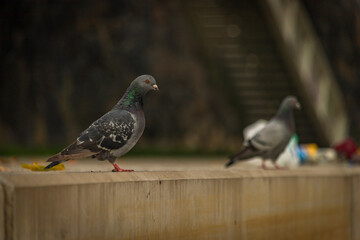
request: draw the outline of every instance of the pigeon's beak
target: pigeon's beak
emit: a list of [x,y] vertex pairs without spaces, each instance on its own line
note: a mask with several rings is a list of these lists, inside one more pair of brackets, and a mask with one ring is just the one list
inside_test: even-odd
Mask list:
[[301,105],[298,101],[295,105],[296,109],[300,110],[301,109]]
[[158,91],[159,89],[157,85],[155,83],[153,86],[154,90]]

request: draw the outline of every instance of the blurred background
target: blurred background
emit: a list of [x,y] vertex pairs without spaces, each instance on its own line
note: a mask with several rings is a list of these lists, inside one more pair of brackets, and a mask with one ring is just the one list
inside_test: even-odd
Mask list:
[[360,142],[360,4],[358,0],[296,1],[182,1],[178,0],[164,1],[149,0],[145,1],[30,1],[21,0],[17,1],[1,1],[0,70],[0,154],[49,154],[57,152],[75,139],[79,133],[112,107],[120,98],[132,80],[143,73],[155,76],[161,92],[149,94],[145,102],[146,128],[143,136],[130,154],[144,153],[171,154],[196,153],[223,154],[238,150],[242,142],[243,128],[259,119],[268,119],[273,116],[282,99],[289,94],[297,95],[304,108],[295,114],[297,130],[300,143],[316,143],[321,146],[330,146],[350,136]]

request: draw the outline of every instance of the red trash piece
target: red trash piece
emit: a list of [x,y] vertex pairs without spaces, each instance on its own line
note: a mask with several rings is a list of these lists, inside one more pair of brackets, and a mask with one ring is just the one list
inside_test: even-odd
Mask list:
[[347,138],[342,142],[332,147],[337,151],[337,152],[343,154],[347,159],[351,159],[354,154],[356,154],[357,150],[357,146],[355,142],[352,138]]

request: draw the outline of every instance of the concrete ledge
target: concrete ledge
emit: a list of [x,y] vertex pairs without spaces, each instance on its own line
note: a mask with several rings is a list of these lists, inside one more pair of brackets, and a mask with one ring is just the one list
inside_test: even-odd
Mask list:
[[232,170],[210,171],[180,171],[117,173],[77,173],[71,172],[37,173],[11,172],[1,174],[2,190],[0,196],[0,238],[5,239],[190,239],[355,239],[360,239],[359,227],[360,223],[360,169],[338,168],[301,168],[293,171]]

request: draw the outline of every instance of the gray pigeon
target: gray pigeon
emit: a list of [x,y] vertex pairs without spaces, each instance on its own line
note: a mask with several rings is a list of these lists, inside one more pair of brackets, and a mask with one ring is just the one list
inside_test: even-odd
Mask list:
[[288,143],[292,137],[295,133],[295,126],[293,114],[293,109],[299,109],[302,107],[296,98],[297,97],[289,96],[283,100],[277,113],[268,123],[264,128],[259,131],[256,135],[244,143],[242,149],[237,153],[231,157],[230,156],[230,161],[226,165],[227,168],[237,161],[248,159],[254,157],[260,157],[263,159],[262,164],[262,168],[266,169],[264,160],[269,159],[273,162],[276,168],[279,169],[275,162],[278,157],[285,149]]
[[115,163],[116,158],[122,156],[132,149],[142,135],[145,125],[145,119],[143,109],[143,99],[148,92],[154,90],[159,90],[155,80],[151,75],[143,75],[138,77],[132,82],[123,96],[117,104],[108,112],[93,123],[84,131],[80,135],[74,142],[59,153],[49,158],[47,161],[52,163],[45,167],[47,169],[69,160],[88,157],[95,157],[99,160],[108,160],[114,167],[114,171],[118,172],[127,171],[134,171],[122,169]]

